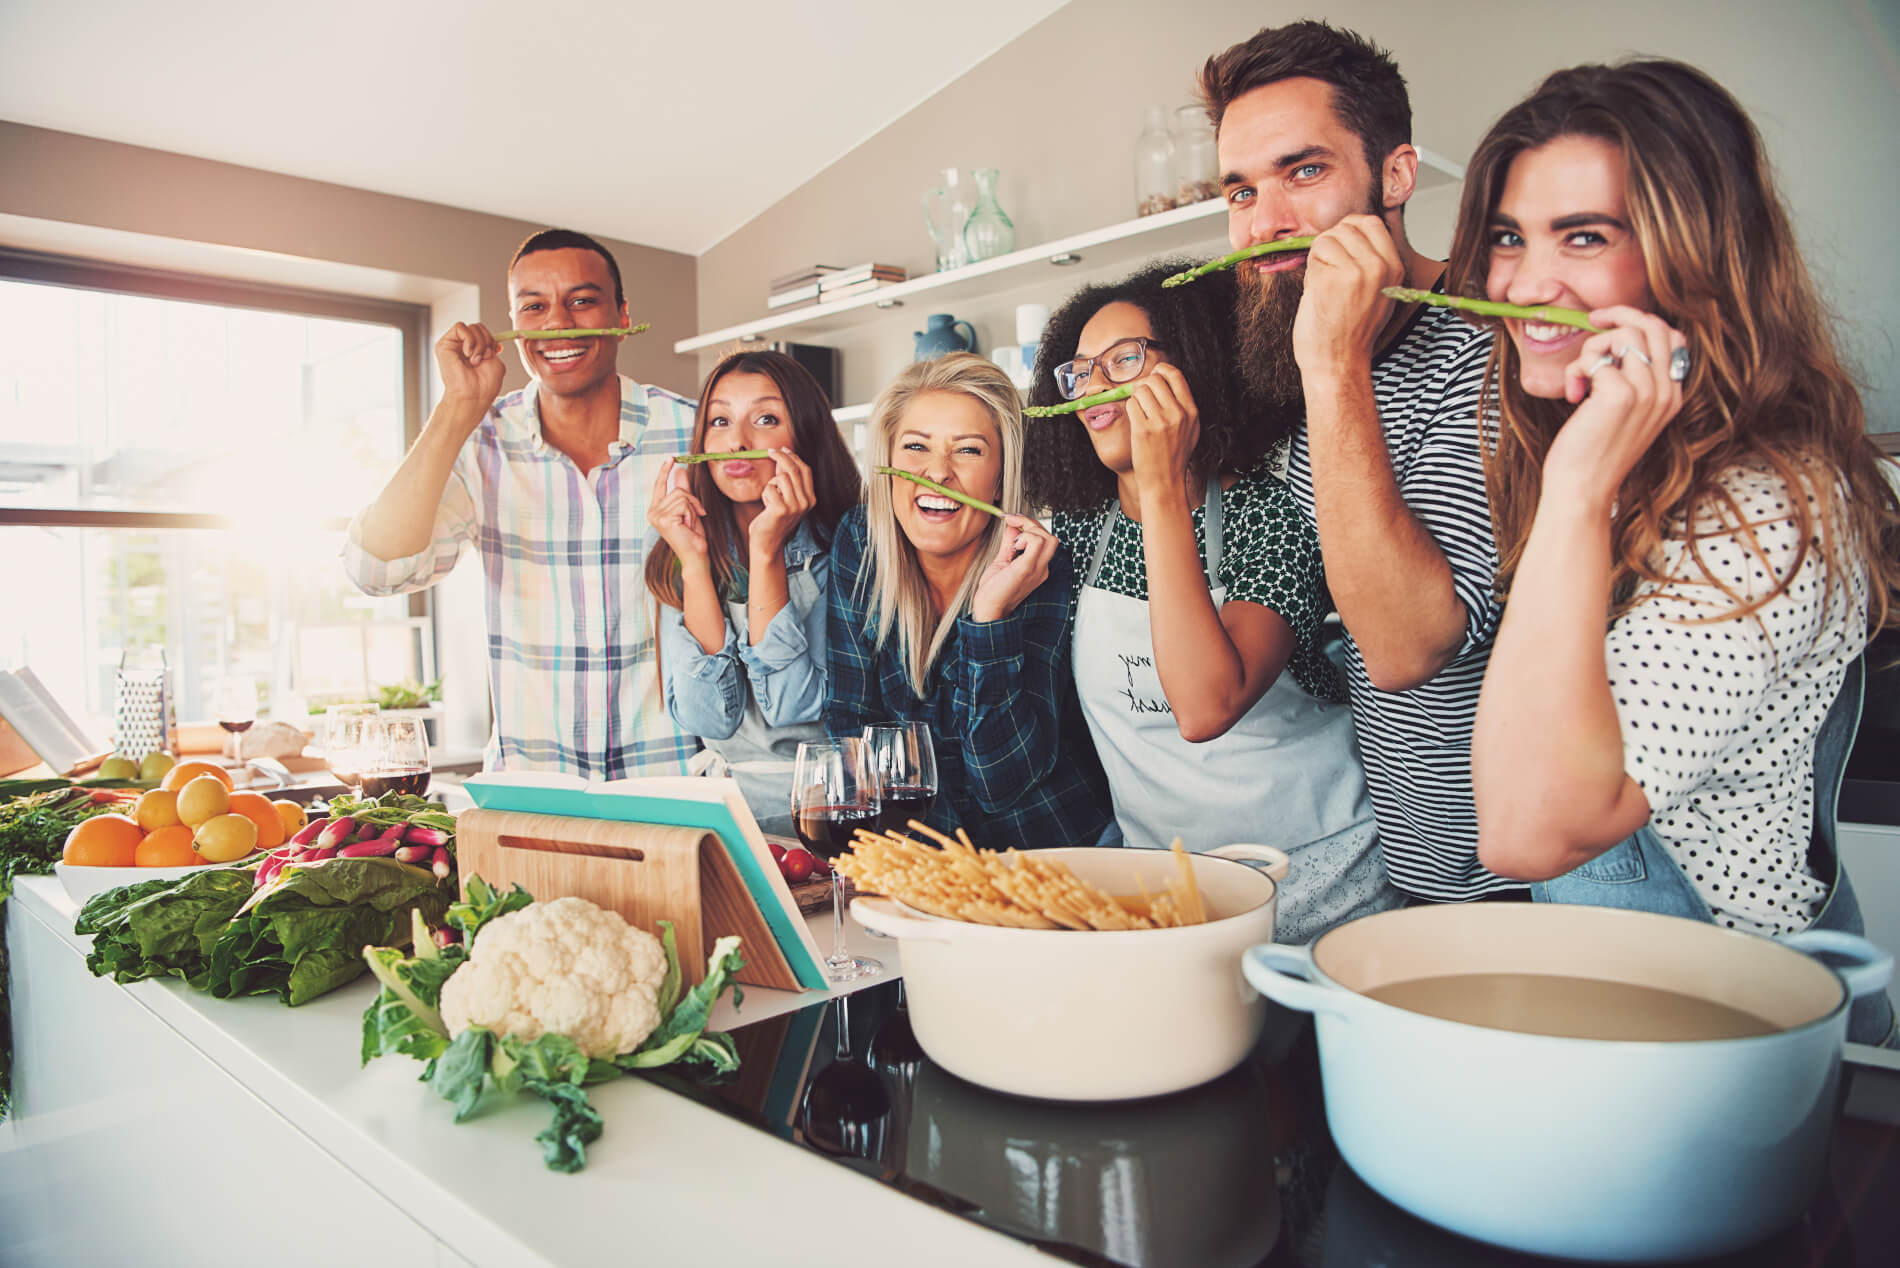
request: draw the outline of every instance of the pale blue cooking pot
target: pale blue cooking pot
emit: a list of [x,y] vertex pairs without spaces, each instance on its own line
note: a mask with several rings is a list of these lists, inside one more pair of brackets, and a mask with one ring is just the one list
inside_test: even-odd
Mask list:
[[[1397,910],[1347,923],[1305,947],[1262,944],[1244,953],[1244,975],[1263,995],[1315,1016],[1329,1125],[1343,1156],[1370,1185],[1398,1206],[1466,1236],[1538,1254],[1609,1261],[1669,1261],[1719,1254],[1758,1241],[1796,1219],[1821,1180],[1836,1103],[1840,1056],[1850,999],[1885,987],[1894,960],[1862,937],[1813,931],[1773,941],[1675,917],[1600,908],[1530,904],[1474,904]],[[1779,1027],[1757,1037],[1665,1042],[1553,1037],[1449,1021],[1378,1002],[1361,993],[1400,981],[1478,973],[1546,974],[1652,986],[1742,1009]],[[1838,972],[1803,952],[1826,952],[1851,962]]]

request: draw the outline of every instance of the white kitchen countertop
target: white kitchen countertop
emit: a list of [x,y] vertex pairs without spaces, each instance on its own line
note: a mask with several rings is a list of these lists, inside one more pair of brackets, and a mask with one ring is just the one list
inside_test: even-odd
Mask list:
[[[535,1135],[549,1120],[547,1105],[531,1096],[489,1101],[473,1120],[454,1125],[450,1106],[418,1082],[420,1063],[392,1056],[359,1066],[361,1017],[375,990],[369,977],[293,1011],[270,996],[220,1001],[171,979],[119,986],[106,979],[88,979],[91,990],[123,992],[320,1148],[473,1265],[594,1264],[636,1258],[683,1264],[859,1265],[1048,1264],[1033,1248],[938,1210],[643,1080],[629,1077],[588,1090],[605,1123],[603,1138],[588,1148],[586,1169],[571,1177],[546,1170]],[[22,877],[9,918],[40,921],[82,956],[89,940],[71,934],[76,908],[53,877]],[[739,1013],[724,999],[713,1017],[717,1030],[791,1010],[819,996],[748,987]],[[31,1084],[13,1122],[0,1126],[0,1154],[33,1137]],[[871,938],[852,924],[853,948],[897,966],[897,943]],[[829,912],[811,921],[819,946],[829,947]]]

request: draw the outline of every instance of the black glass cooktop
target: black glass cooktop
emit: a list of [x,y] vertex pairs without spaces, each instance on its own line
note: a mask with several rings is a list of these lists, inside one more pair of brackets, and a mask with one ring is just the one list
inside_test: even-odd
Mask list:
[[[1313,1032],[1308,1017],[1275,1010],[1255,1052],[1241,1067],[1209,1085],[1164,1098],[1108,1105],[1065,1105],[996,1094],[957,1079],[924,1057],[912,1034],[898,984],[893,981],[733,1031],[743,1060],[740,1073],[715,1084],[655,1073],[655,1082],[912,1196],[1078,1264],[1205,1268],[1354,1268],[1553,1263],[1471,1242],[1412,1217],[1378,1196],[1341,1161],[1326,1128]],[[1900,1258],[1900,1086],[1900,1072],[1850,1064],[1843,1076],[1844,1112],[1835,1135],[1828,1182],[1799,1224],[1762,1246],[1712,1262],[1738,1267],[1891,1268]]]

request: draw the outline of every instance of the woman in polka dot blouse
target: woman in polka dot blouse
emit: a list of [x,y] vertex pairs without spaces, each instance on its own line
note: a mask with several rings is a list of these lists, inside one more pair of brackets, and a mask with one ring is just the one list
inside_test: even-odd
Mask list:
[[[1450,289],[1521,305],[1584,309],[1598,333],[1546,321],[1505,319],[1487,411],[1501,423],[1488,470],[1507,606],[1480,699],[1472,752],[1482,863],[1500,874],[1533,881],[1535,898],[1668,912],[1760,934],[1861,925],[1851,886],[1833,854],[1831,824],[1816,832],[1817,736],[1832,755],[1817,771],[1830,790],[1847,744],[1822,725],[1870,631],[1891,618],[1900,589],[1900,508],[1865,431],[1862,404],[1838,357],[1754,127],[1732,96],[1696,69],[1669,60],[1641,60],[1560,71],[1495,125],[1471,160],[1451,264]],[[1849,1036],[1863,1042],[1893,1041],[1892,1010],[1883,994],[1855,1006]]]
[[1064,304],[1045,329],[1032,401],[1046,405],[1126,384],[1131,397],[1031,423],[1024,479],[1030,502],[1053,510],[1052,529],[1075,559],[1073,666],[1081,707],[1108,778],[1119,832],[1130,847],[1164,848],[1178,835],[1196,852],[1249,841],[1280,847],[1293,859],[1281,888],[1275,938],[1301,944],[1342,920],[1396,906],[1401,897],[1388,883],[1342,683],[1318,644],[1329,607],[1317,537],[1283,482],[1258,467],[1265,452],[1286,437],[1292,418],[1247,405],[1235,358],[1232,278],[1166,290],[1159,283],[1176,267],[1162,263],[1116,285],[1086,288]]

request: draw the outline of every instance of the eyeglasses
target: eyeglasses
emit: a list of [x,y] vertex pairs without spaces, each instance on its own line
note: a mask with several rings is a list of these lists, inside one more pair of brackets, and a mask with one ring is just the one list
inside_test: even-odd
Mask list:
[[1148,365],[1150,351],[1165,352],[1165,346],[1149,337],[1130,337],[1116,342],[1094,357],[1074,359],[1056,366],[1052,373],[1059,393],[1065,399],[1075,399],[1083,395],[1087,383],[1098,364],[1107,381],[1112,384],[1126,383],[1140,376]]

